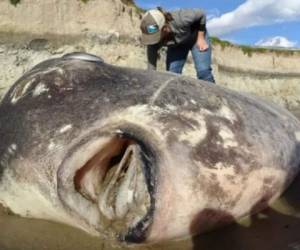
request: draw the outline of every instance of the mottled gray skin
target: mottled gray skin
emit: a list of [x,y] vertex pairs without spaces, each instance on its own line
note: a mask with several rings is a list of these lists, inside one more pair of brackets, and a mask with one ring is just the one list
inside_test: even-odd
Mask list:
[[[41,63],[27,73],[16,82],[5,96],[0,107],[0,202],[7,206],[14,212],[23,216],[49,219],[73,225],[94,234],[99,234],[109,238],[116,238],[130,242],[154,242],[169,239],[180,238],[212,229],[264,208],[284,191],[299,171],[300,157],[300,122],[285,110],[263,101],[256,97],[241,94],[204,82],[172,74],[117,67],[95,60],[60,58]],[[135,141],[141,150],[143,164],[142,169],[151,199],[143,218],[122,232],[115,232],[97,215],[96,206],[75,190],[73,179],[75,172],[66,170],[69,160],[91,141],[95,141],[102,136],[126,138]],[[82,151],[82,156],[86,154],[86,147]]]

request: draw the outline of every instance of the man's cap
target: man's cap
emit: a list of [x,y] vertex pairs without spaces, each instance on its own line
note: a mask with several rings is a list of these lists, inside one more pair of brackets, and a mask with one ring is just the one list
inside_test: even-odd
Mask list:
[[163,27],[165,24],[165,17],[162,12],[156,9],[154,9],[146,12],[142,18],[141,24],[140,29],[141,27],[142,35],[141,40],[143,44],[148,45],[150,45],[155,44],[159,42],[161,38],[161,31]]

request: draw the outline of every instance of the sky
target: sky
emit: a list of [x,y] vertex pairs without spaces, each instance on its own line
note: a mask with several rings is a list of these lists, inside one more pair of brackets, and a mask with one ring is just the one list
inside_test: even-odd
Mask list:
[[273,47],[300,48],[300,0],[209,0],[205,1],[197,0],[135,0],[136,4],[143,8],[148,9],[154,8],[157,6],[161,6],[167,10],[175,10],[179,8],[200,8],[204,10],[207,16],[207,27],[209,34],[234,43],[239,44],[265,47],[269,46]]

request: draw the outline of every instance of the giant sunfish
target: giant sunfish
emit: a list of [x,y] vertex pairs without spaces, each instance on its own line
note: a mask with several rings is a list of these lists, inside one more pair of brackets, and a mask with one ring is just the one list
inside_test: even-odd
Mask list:
[[300,122],[287,111],[257,97],[235,92],[213,84],[174,74],[111,66],[94,55],[75,53],[40,63],[20,78],[5,95],[0,106],[0,202],[16,214],[27,217],[45,219],[65,223],[112,241],[131,243],[149,243],[182,238],[211,230],[263,209],[280,196],[299,171],[300,157]]

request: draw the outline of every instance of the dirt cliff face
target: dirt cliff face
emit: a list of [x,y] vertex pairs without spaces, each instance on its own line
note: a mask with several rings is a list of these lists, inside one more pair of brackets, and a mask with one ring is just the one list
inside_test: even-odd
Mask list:
[[[0,65],[0,95],[16,80],[25,72],[35,65],[43,60],[76,51],[83,51],[101,56],[108,63],[130,67],[146,68],[146,60],[145,49],[140,43],[139,38],[140,34],[139,27],[142,11],[134,5],[133,0],[89,0],[85,3],[80,0],[24,0],[15,7],[8,1],[10,0],[0,1]],[[300,108],[300,52],[295,51],[261,50],[235,46],[214,40],[213,45],[213,70],[218,84],[241,91],[249,92],[260,95],[291,109]],[[183,71],[185,75],[195,76],[195,72],[191,58]],[[164,71],[164,53],[159,63],[159,69]]]
[[219,42],[214,42],[214,58],[215,72],[219,83],[234,89],[241,91],[250,92],[267,98],[277,103],[290,109],[295,109],[300,107],[300,51],[299,51],[252,48],[241,46],[242,47],[227,44],[227,46]]
[[140,15],[137,9],[130,0],[90,0],[86,1],[78,0],[22,0],[15,6],[11,4],[9,0],[2,0],[0,3],[0,28],[1,32],[16,33],[25,33],[35,35],[77,35],[83,33],[94,33],[103,34],[109,32],[117,32],[122,35],[137,35]]

